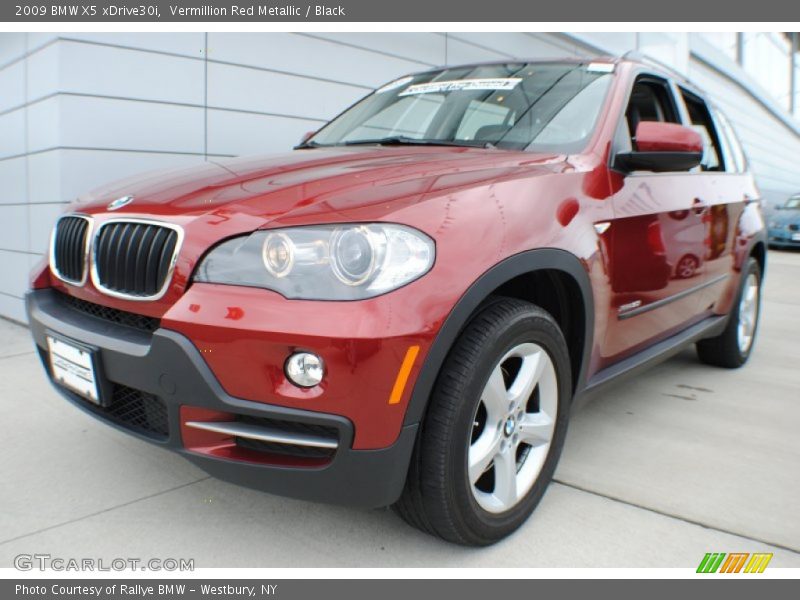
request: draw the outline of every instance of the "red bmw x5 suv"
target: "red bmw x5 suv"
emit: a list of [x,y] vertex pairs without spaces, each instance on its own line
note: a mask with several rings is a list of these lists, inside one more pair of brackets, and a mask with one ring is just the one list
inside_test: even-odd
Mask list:
[[279,494],[370,507],[391,505],[412,525],[453,542],[475,545],[491,544],[521,526],[541,498],[557,464],[572,407],[607,385],[695,343],[700,360],[721,367],[739,367],[748,360],[756,333],[766,237],[756,188],[729,122],[684,80],[641,59],[473,64],[432,70],[393,80],[342,113],[287,155],[208,162],[199,167],[136,177],[79,198],[54,227],[49,260],[33,273],[27,307],[33,335],[49,378],[66,398],[97,418],[180,453],[216,477]]

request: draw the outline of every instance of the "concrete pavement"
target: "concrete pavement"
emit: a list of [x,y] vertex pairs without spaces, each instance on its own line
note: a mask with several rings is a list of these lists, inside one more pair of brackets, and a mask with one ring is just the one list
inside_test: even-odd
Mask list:
[[605,394],[574,416],[557,477],[529,522],[508,540],[486,549],[466,549],[444,543],[410,529],[388,510],[363,511],[289,500],[214,481],[182,459],[98,423],[61,399],[46,382],[25,328],[0,320],[0,399],[3,409],[0,432],[4,443],[0,467],[0,566],[9,567],[17,553],[46,553],[62,557],[194,558],[196,567],[371,566],[479,567],[483,566],[616,567],[696,567],[705,552],[774,552],[771,567],[800,567],[800,519],[797,511],[800,494],[800,371],[797,360],[800,337],[800,253],[772,251],[769,260],[761,327],[755,353],[746,368],[731,372],[702,366],[690,350]]

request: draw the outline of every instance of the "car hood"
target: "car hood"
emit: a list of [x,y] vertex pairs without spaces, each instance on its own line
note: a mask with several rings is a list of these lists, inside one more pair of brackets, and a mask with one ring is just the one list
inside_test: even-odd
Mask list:
[[[119,216],[160,218],[194,226],[204,223],[227,231],[259,229],[275,221],[308,222],[334,221],[349,218],[385,218],[397,207],[395,201],[402,198],[405,203],[454,189],[487,184],[502,178],[525,177],[562,171],[564,167],[565,156],[458,147],[379,147],[369,146],[301,150],[278,155],[207,162],[199,166],[176,170],[147,173],[105,186],[79,198],[73,209],[102,217]],[[109,202],[126,195],[133,195],[133,201],[111,213],[108,209]]]

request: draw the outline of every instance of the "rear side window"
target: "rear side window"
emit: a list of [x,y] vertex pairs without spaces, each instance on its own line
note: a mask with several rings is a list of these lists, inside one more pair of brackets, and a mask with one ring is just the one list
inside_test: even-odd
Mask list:
[[711,114],[705,102],[697,96],[681,88],[682,96],[690,117],[691,127],[700,134],[703,140],[704,150],[701,166],[702,171],[725,171],[722,159],[722,153],[720,145],[720,139],[715,128]]
[[718,126],[718,131],[727,142],[729,153],[726,162],[726,170],[729,172],[744,172],[746,169],[746,159],[742,148],[729,121],[719,110],[714,112]]

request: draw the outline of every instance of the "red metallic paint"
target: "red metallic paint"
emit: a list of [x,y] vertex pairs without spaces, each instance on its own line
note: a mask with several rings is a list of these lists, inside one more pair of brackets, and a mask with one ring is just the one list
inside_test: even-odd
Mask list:
[[[736,230],[735,249],[744,247],[764,223],[743,208],[742,192],[758,197],[749,174],[650,174],[625,176],[608,168],[610,148],[633,79],[643,66],[621,61],[596,130],[582,154],[562,155],[458,147],[361,147],[303,150],[276,156],[215,162],[173,172],[142,175],[82,197],[68,209],[89,214],[99,222],[122,216],[161,219],[183,226],[185,239],[167,295],[155,302],[135,302],[107,297],[89,283],[84,287],[67,286],[41,270],[33,279],[33,286],[49,285],[89,301],[162,319],[162,326],[180,332],[193,341],[227,393],[240,398],[345,416],[355,424],[355,449],[384,448],[397,439],[416,376],[439,329],[460,297],[483,273],[507,257],[534,248],[560,248],[582,261],[591,279],[596,313],[588,376],[708,314],[727,312],[738,275],[707,288],[701,304],[695,295],[630,320],[619,320],[619,308],[631,293],[648,303],[676,292],[681,285],[668,277],[649,290],[619,288],[618,273],[641,268],[637,251],[627,250],[613,231],[655,226],[671,211],[691,210],[700,186],[704,203],[726,205],[731,232]],[[190,283],[193,271],[206,252],[221,240],[265,228],[353,221],[401,222],[425,232],[436,242],[436,262],[429,274],[390,294],[358,302],[293,301],[263,289]],[[328,370],[321,386],[300,390],[286,380],[282,369],[286,357],[295,350],[310,350],[322,356]],[[393,383],[410,344],[421,346],[400,404],[388,405]],[[186,444],[220,456],[233,451],[222,442],[184,431]],[[733,235],[706,272],[734,273]],[[127,193],[135,196],[134,202],[112,213],[105,210],[108,202]],[[696,142],[683,130],[667,136],[677,146]],[[599,236],[593,225],[604,222],[614,223],[607,233]]]
[[678,152],[703,153],[703,142],[701,136],[695,131],[686,126],[670,123],[641,121],[636,128],[636,140],[637,150],[641,152]]

